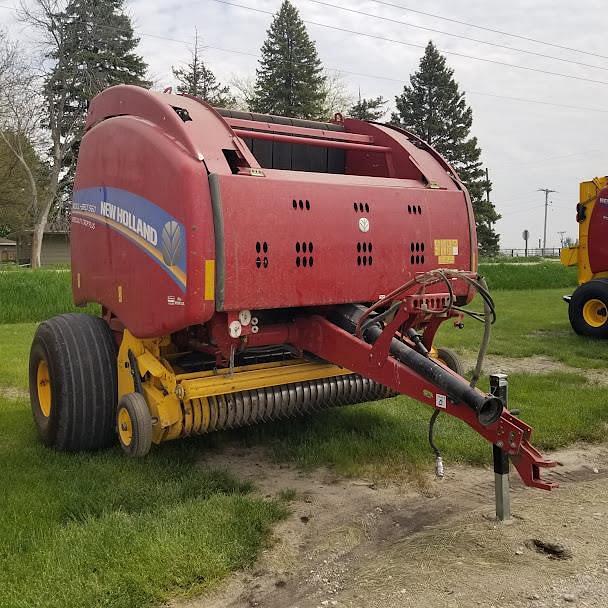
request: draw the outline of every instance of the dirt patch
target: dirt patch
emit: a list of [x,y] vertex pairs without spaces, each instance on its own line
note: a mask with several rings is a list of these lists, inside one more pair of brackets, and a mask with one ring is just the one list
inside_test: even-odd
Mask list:
[[[491,355],[487,355],[484,360],[483,370],[486,374],[491,373],[501,373],[510,374],[517,373],[540,374],[545,374],[557,372],[574,373],[579,374],[587,378],[590,383],[608,387],[608,378],[604,370],[596,369],[584,369],[570,366],[566,364],[544,356],[537,356],[518,358],[514,358]],[[467,352],[463,358],[465,369],[469,370],[474,368],[476,364],[476,356]]]
[[[394,608],[427,606],[432,608],[481,606],[488,608],[563,606],[605,607],[608,596],[608,528],[603,524],[608,516],[608,448],[604,446],[579,446],[553,455],[562,465],[550,475],[563,486],[551,493],[528,489],[513,481],[512,501],[515,518],[509,526],[493,520],[493,476],[491,470],[451,467],[443,481],[429,479],[425,492],[408,483],[378,487],[366,479],[343,480],[324,469],[307,475],[293,468],[270,463],[262,450],[232,450],[210,457],[203,465],[224,468],[243,478],[252,480],[264,496],[275,496],[284,489],[296,490],[292,515],[276,528],[274,542],[252,570],[235,575],[217,591],[194,601],[171,604],[183,608],[313,608],[329,606]],[[529,545],[531,538],[551,546],[560,546],[572,558],[565,560],[550,559]]]
[[[536,356],[521,358],[514,358],[491,355],[487,355],[484,360],[483,371],[486,373],[520,373],[543,374],[555,372],[575,372],[580,373],[584,371],[543,356]],[[466,369],[473,369],[476,364],[476,356],[467,354],[463,357]]]

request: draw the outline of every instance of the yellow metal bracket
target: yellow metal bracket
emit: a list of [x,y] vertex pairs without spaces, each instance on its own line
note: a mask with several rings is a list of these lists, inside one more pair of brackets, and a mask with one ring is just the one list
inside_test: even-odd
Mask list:
[[138,372],[143,378],[142,387],[153,421],[153,442],[158,443],[174,436],[180,436],[182,413],[179,399],[176,395],[176,377],[173,371],[167,368],[160,360],[160,348],[169,344],[169,338],[164,337],[150,340],[141,340],[132,335],[129,331],[125,329],[118,356],[118,387],[119,399],[124,395],[135,390],[132,372],[129,357],[129,351],[133,352],[138,368]]
[[348,370],[331,364],[306,362],[302,360],[247,366],[235,368],[232,372],[228,369],[192,374],[177,375],[178,385],[183,388],[183,399],[188,401],[196,399],[257,389],[273,386],[326,378],[353,373]]
[[252,365],[201,372],[177,374],[162,357],[161,348],[170,345],[170,337],[147,340],[138,339],[125,329],[118,356],[118,380],[119,398],[135,389],[129,356],[129,352],[133,353],[142,381],[141,387],[153,421],[153,442],[158,443],[208,428],[210,421],[209,398],[238,392],[350,374],[349,370],[331,364],[294,360]]

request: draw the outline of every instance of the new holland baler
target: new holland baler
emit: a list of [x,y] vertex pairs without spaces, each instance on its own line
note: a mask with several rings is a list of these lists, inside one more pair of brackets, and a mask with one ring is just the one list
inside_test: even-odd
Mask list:
[[73,291],[76,304],[97,303],[103,308],[100,318],[78,314],[61,315],[39,325],[29,359],[33,414],[42,440],[55,449],[73,451],[103,448],[118,440],[128,455],[145,456],[152,443],[314,412],[323,408],[381,399],[400,392],[461,420],[510,455],[525,484],[550,489],[540,477],[539,468],[551,466],[529,443],[531,428],[508,412],[499,398],[476,389],[459,374],[451,353],[434,348],[435,331],[445,320],[459,321],[477,289],[481,291],[489,315],[491,298],[478,280],[475,223],[468,193],[450,166],[426,143],[399,128],[338,117],[331,124],[215,109],[195,98],[118,85],[92,100],[80,150],[73,196],[71,240]]

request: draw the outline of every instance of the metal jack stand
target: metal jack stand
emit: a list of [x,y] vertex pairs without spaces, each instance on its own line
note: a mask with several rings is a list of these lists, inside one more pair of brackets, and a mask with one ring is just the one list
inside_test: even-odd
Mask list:
[[[500,447],[494,444],[493,447],[493,462],[495,477],[495,495],[496,517],[498,521],[509,521],[511,518],[509,472],[509,457]],[[490,392],[495,396],[500,398],[503,402],[505,407],[508,409],[508,376],[505,374],[492,374],[490,377]]]

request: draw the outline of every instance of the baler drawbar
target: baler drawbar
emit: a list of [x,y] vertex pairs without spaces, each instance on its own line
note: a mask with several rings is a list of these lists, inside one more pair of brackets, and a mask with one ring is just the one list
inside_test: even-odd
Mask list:
[[[71,245],[74,301],[80,306],[94,301],[102,306],[101,317],[78,314],[60,315],[39,325],[30,354],[30,392],[35,423],[42,441],[55,449],[71,451],[99,449],[118,441],[129,456],[144,456],[155,443],[404,394],[461,420],[510,456],[525,485],[548,489],[555,485],[540,478],[540,468],[554,466],[529,444],[531,428],[510,413],[498,397],[484,393],[460,375],[447,350],[434,347],[439,325],[449,319],[459,326],[465,314],[486,322],[486,331],[494,317],[493,303],[477,270],[477,246],[473,213],[468,193],[451,167],[433,149],[412,134],[395,127],[345,118],[325,123],[215,109],[197,98],[117,85],[97,96],[91,104],[79,155],[73,198]],[[465,308],[478,291],[484,302],[483,314]]]

